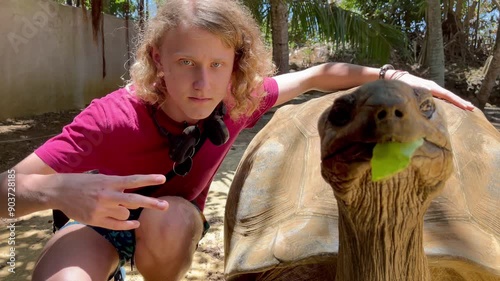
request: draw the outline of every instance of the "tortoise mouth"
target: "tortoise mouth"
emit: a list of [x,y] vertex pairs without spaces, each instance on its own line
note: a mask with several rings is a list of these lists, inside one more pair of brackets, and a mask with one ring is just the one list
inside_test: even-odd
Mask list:
[[344,145],[335,149],[329,154],[324,157],[322,161],[332,160],[345,162],[350,161],[356,162],[365,161],[370,161],[372,157],[373,153],[373,149],[377,143],[349,142]]
[[[322,161],[329,161],[352,162],[369,162],[372,158],[373,154],[373,150],[377,142],[346,142],[345,144],[331,150],[329,154],[322,158]],[[431,147],[433,152],[437,150],[441,151],[450,152],[450,149],[447,148],[433,142],[426,138],[424,138],[424,142],[422,147]],[[420,148],[416,151],[414,156],[421,156],[426,157],[425,153],[418,152],[422,149]],[[432,157],[430,154],[428,157]]]

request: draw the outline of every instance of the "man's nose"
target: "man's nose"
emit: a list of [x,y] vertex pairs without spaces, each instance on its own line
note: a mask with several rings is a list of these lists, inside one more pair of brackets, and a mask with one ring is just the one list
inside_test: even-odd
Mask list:
[[195,75],[195,79],[193,83],[193,88],[197,90],[200,90],[204,88],[208,85],[208,72],[205,68],[199,67],[201,68],[198,68]]

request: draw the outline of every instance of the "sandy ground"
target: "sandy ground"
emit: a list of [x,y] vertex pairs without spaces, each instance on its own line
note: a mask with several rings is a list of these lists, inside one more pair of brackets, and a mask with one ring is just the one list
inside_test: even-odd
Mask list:
[[[223,244],[223,230],[224,208],[228,191],[241,156],[254,135],[271,117],[273,112],[269,112],[261,119],[255,127],[242,132],[225,159],[219,170],[211,187],[204,213],[211,226],[210,230],[200,242],[199,247],[195,254],[193,264],[187,275],[183,280],[223,280],[223,261],[224,257]],[[52,234],[51,230],[52,218],[50,211],[43,211],[22,218],[15,223],[15,273],[9,272],[9,266],[7,262],[10,258],[8,239],[10,234],[5,221],[0,221],[0,280],[10,280],[14,281],[29,280],[37,258],[41,250]],[[59,114],[54,113],[25,119],[8,120],[0,124],[0,170],[4,171],[19,161],[41,144],[52,135],[58,133],[63,125],[69,122],[79,111],[72,111]],[[143,279],[137,271],[130,271],[130,265],[127,265],[127,280],[138,281]]]
[[[223,222],[227,193],[242,154],[253,137],[272,116],[272,111],[264,116],[254,128],[244,131],[238,138],[218,172],[212,185],[206,206],[205,213],[207,219],[211,225],[211,229],[200,243],[192,266],[184,280],[223,280],[223,262],[224,258],[223,243]],[[37,258],[41,250],[52,234],[51,229],[52,218],[50,211],[44,211],[27,216],[16,222],[15,238],[16,242],[15,257],[15,273],[10,273],[8,262],[10,254],[8,240],[10,232],[4,222],[0,222],[0,280],[29,280]],[[60,132],[62,125],[68,123],[79,111],[58,112],[24,119],[8,120],[0,123],[0,171],[4,171],[23,158],[51,136]],[[495,107],[487,109],[487,115],[492,123],[500,129],[500,108]],[[130,272],[130,268],[127,264],[127,280],[134,281],[139,281],[144,279],[135,271]],[[292,102],[302,102],[316,95],[305,95]]]

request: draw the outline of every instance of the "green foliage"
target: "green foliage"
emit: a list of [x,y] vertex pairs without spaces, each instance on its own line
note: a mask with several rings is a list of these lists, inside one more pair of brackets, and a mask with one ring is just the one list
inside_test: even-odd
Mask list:
[[256,21],[260,23],[261,29],[265,36],[266,40],[270,41],[270,25],[271,27],[270,19],[270,5],[269,0],[244,0],[243,2],[249,9],[252,13]]
[[[107,14],[113,15],[118,17],[125,18],[127,14],[127,13],[134,18],[135,11],[137,10],[137,5],[136,1],[126,0],[106,0],[103,6],[103,12]],[[129,5],[129,7],[126,6]]]
[[[287,0],[282,0],[288,3],[289,9],[289,39],[294,45],[301,46],[307,42],[329,42],[334,44],[337,48],[351,48],[357,51],[357,58],[361,60],[368,59],[377,62],[386,62],[390,55],[391,50],[396,49],[404,50],[407,49],[407,42],[405,34],[401,32],[401,29],[378,19],[372,19],[364,17],[360,14],[343,9],[325,0],[307,0],[303,1]],[[244,2],[250,9],[261,26],[265,35],[269,40],[270,28],[270,0],[245,0]]]
[[333,5],[318,9],[320,14],[319,18],[325,21],[330,21],[330,25],[318,24],[321,33],[326,35],[325,37],[328,41],[335,42],[339,46],[345,47],[348,44],[358,50],[360,59],[366,58],[381,62],[386,62],[389,58],[391,50],[396,49],[405,49],[407,44],[406,36],[396,27],[389,24],[374,20],[367,19],[356,13],[345,10]]
[[354,11],[358,11],[365,19],[378,20],[385,23],[400,27],[403,32],[414,32],[421,29],[424,24],[425,8],[426,0],[416,0],[418,1],[410,0],[371,0],[367,1],[357,0],[343,0],[339,6],[342,8]]
[[[397,0],[399,1],[393,0],[371,0],[367,1],[361,0],[341,0],[339,6],[341,8],[353,11],[356,11],[366,19],[387,24],[395,28],[400,32],[405,34],[405,38],[408,42],[417,38],[423,38],[425,33],[426,26],[425,19],[426,0]],[[411,55],[410,46],[405,44],[404,46],[395,47],[401,57],[407,60],[411,60]]]
[[[135,20],[139,20],[138,10],[139,0],[103,0],[102,12],[106,14],[112,15],[117,17],[124,18],[128,15],[130,19]],[[87,11],[92,9],[92,0],[80,0],[80,3],[84,4]],[[60,4],[65,4],[68,2],[65,0],[53,0]],[[163,0],[156,0],[154,1],[158,6],[158,3],[165,1]],[[75,2],[75,0],[72,1]]]

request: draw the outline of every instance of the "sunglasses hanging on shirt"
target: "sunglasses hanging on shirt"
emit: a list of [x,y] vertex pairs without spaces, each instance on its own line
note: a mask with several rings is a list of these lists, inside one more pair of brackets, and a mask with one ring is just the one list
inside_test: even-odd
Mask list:
[[219,146],[226,143],[229,138],[229,132],[223,120],[223,118],[227,111],[225,105],[221,102],[210,116],[205,119],[203,123],[204,129],[203,127],[204,137],[202,134],[198,126],[199,125],[193,125],[187,126],[180,135],[173,135],[164,128],[160,126],[156,118],[156,112],[157,108],[153,105],[152,110],[152,119],[160,134],[168,139],[169,143],[169,158],[174,162],[172,171],[177,175],[182,176],[188,175],[192,167],[194,155],[203,143],[206,136],[214,145]]

